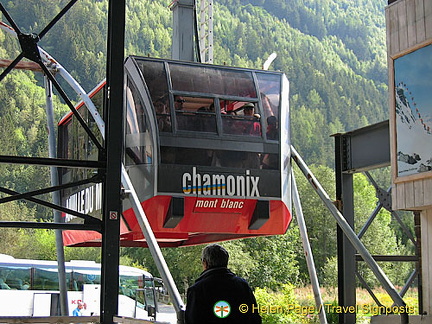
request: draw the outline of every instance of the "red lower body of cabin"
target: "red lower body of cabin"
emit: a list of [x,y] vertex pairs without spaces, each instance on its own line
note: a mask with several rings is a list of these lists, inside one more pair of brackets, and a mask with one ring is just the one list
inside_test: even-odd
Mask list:
[[[194,197],[174,198],[170,196],[156,196],[143,202],[142,206],[160,246],[164,247],[193,245],[235,239],[258,236],[280,235],[285,233],[291,221],[292,217],[285,203],[279,200],[265,201],[253,199],[210,198]],[[120,234],[120,246],[141,246],[146,247],[147,245],[134,211],[130,208],[124,211],[121,219]],[[68,246],[101,246],[101,234],[93,231],[63,231],[64,244]]]

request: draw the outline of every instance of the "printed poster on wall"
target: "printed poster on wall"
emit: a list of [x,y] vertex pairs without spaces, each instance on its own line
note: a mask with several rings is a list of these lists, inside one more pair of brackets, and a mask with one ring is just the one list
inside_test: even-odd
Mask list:
[[397,173],[398,177],[427,172],[432,170],[432,44],[431,44],[394,60],[395,88],[395,97],[397,145]]

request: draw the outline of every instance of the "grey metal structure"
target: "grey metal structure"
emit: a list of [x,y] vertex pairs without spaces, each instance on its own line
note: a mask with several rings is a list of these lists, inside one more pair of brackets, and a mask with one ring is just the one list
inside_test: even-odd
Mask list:
[[[356,170],[361,171],[367,168],[374,167],[382,167],[390,164],[390,156],[388,122],[377,125],[370,126],[360,131],[356,131],[344,134],[335,134],[335,161],[336,183],[336,199],[339,211],[344,215],[349,225],[354,229],[354,201],[353,174]],[[339,226],[337,231],[338,251],[338,283],[339,305],[356,305],[355,277],[353,275],[356,271],[355,250],[340,228]],[[340,320],[344,323],[355,323],[356,316],[353,312],[352,313],[340,314]],[[370,145],[371,141],[375,145]]]
[[[55,230],[56,246],[56,251],[58,266],[59,292],[60,292],[60,305],[61,315],[68,316],[69,313],[67,299],[67,283],[65,265],[65,261],[62,232],[61,230]],[[53,101],[52,84],[50,80],[45,75],[44,79],[46,94],[46,110],[48,134],[48,142],[49,158],[56,158],[57,146],[56,133],[55,129]],[[58,169],[55,167],[50,167],[51,184],[55,186],[59,185],[58,176]],[[53,192],[51,195],[54,204],[61,205],[59,192]],[[55,222],[61,222],[61,214],[58,210],[53,210],[53,218]]]
[[104,204],[103,209],[102,254],[101,285],[101,323],[114,323],[114,317],[118,312],[118,295],[120,243],[119,239],[120,229],[120,217],[122,210],[121,175],[122,166],[124,125],[123,121],[124,73],[124,56],[125,18],[126,5],[124,0],[109,0],[107,52],[107,69],[106,76],[108,93],[104,108],[106,124],[105,144],[106,154],[106,170],[103,191]]
[[[308,180],[328,209],[332,214],[343,233],[352,245],[359,253],[383,287],[390,296],[396,305],[406,309],[406,305],[400,294],[398,293],[393,285],[360,240],[355,233],[352,227],[344,216],[341,214],[310,170],[297,152],[294,147],[291,147],[292,157],[297,164],[304,175]],[[355,317],[347,316],[344,320],[340,318],[340,323],[355,323]],[[408,313],[401,313],[401,323],[408,323]],[[352,272],[350,276],[354,276]],[[339,305],[343,307],[347,305]]]
[[213,64],[213,0],[201,0],[200,3],[199,26],[199,42],[201,61],[202,63],[206,63]]
[[[0,187],[1,191],[10,196],[0,199],[0,203],[22,199],[30,201],[55,210],[70,213],[85,220],[85,224],[66,224],[55,221],[51,223],[1,221],[0,227],[25,228],[35,228],[85,230],[95,230],[101,232],[103,236],[101,315],[101,323],[112,323],[117,312],[118,300],[118,267],[113,265],[119,264],[119,224],[120,220],[118,216],[122,209],[121,198],[121,161],[123,145],[122,141],[123,131],[123,111],[118,108],[123,106],[123,79],[125,4],[124,0],[110,0],[108,8],[108,39],[107,82],[110,94],[105,107],[105,116],[107,116],[107,135],[104,147],[81,118],[80,122],[93,142],[99,149],[99,161],[90,163],[85,161],[67,160],[61,160],[49,157],[0,156],[0,163],[9,163],[27,165],[37,165],[49,167],[57,166],[77,168],[93,168],[98,170],[98,174],[85,181],[90,182],[104,182],[104,199],[105,203],[102,221],[81,213],[75,212],[59,205],[36,198],[35,196],[45,193],[54,193],[64,188],[74,186],[78,184],[55,185],[25,193],[19,193],[6,188]],[[43,72],[72,111],[80,118],[73,105],[45,62],[45,53],[38,47],[38,43],[45,35],[73,6],[78,0],[71,0],[38,35],[23,33],[6,10],[4,6],[0,3],[0,9],[5,19],[10,23],[12,32],[16,34],[20,43],[22,52],[6,68],[0,76],[0,81],[19,64],[22,59],[26,58],[33,62],[32,66]]]
[[195,11],[195,0],[175,0],[172,4],[171,9],[173,12],[173,25],[172,54],[172,58],[176,60],[196,61],[195,43],[194,38],[196,34]]
[[[413,272],[399,295],[403,297],[406,291],[417,275],[420,281],[420,274],[418,270],[419,252],[420,246],[396,212],[391,209],[390,187],[387,191],[379,187],[368,171],[390,165],[390,154],[389,121],[382,122],[342,134],[335,134],[335,157],[336,187],[336,205],[350,226],[354,229],[354,199],[353,176],[355,172],[364,172],[376,190],[377,197],[379,202],[367,221],[357,235],[360,240],[380,210],[384,208],[388,210],[400,225],[404,232],[417,249],[417,256],[373,256],[374,261],[407,262],[416,262],[417,267]],[[338,226],[338,271],[339,305],[344,306],[356,305],[356,278],[355,273],[362,285],[367,289],[377,304],[382,305],[364,279],[357,270],[357,262],[366,261],[356,250],[342,230]],[[340,314],[339,323],[356,323],[355,314]]]

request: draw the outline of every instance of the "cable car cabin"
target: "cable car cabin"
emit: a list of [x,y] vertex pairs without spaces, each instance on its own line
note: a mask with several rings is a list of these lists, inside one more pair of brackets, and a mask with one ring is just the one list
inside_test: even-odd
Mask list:
[[[282,234],[286,232],[291,220],[290,147],[288,80],[282,73],[131,56],[125,62],[125,165],[160,246],[180,246],[247,237]],[[77,159],[82,158],[97,159],[97,152],[72,116],[68,114],[59,124],[60,156]],[[64,205],[71,209],[91,214],[101,210],[101,185],[64,191],[62,197]],[[133,211],[126,198],[124,202],[120,237],[122,246],[145,246],[145,241]],[[65,245],[92,246],[100,244],[100,234],[93,232],[66,231],[64,235]],[[62,170],[62,181],[79,180],[88,175],[76,170]],[[99,106],[103,103],[102,84],[93,91],[93,102]],[[92,127],[91,116],[81,108],[80,112]],[[78,221],[73,216],[65,215],[67,221]]]

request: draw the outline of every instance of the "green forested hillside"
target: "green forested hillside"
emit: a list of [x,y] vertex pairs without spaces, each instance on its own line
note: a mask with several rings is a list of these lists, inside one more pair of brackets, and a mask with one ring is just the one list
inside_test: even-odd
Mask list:
[[[293,143],[308,163],[318,163],[333,167],[332,140],[329,136],[333,133],[349,130],[387,119],[387,112],[384,7],[387,1],[307,0],[284,1],[280,0],[265,1],[261,0],[217,0],[215,4],[214,28],[215,50],[215,63],[260,68],[272,51],[279,55],[270,68],[286,72],[290,81]],[[103,78],[105,73],[106,33],[106,3],[102,1],[81,0],[44,38],[40,44],[75,76],[88,91]],[[126,41],[126,53],[159,57],[170,57],[171,31],[171,12],[168,7],[170,1],[164,0],[142,1],[128,1]],[[46,0],[38,1],[31,5],[26,0],[18,0],[6,4],[12,15],[24,31],[37,32],[54,16],[65,1],[53,2]],[[3,46],[10,53],[15,42],[8,40]]]
[[[354,129],[387,119],[387,78],[384,11],[387,0],[215,0],[214,27],[215,64],[260,68],[269,55],[274,52],[278,54],[270,69],[285,71],[290,81],[291,128],[293,144],[308,164],[316,164],[313,168],[329,193],[334,197],[333,144],[330,134]],[[73,8],[41,41],[40,45],[70,71],[86,90],[90,90],[105,76],[107,2],[100,0],[79,0]],[[4,135],[0,137],[0,155],[47,155],[44,98],[41,76],[32,72],[14,71],[0,85],[0,126]],[[265,287],[276,289],[287,282],[306,283],[308,276],[295,222],[285,236],[227,243],[227,247],[239,258],[233,268],[249,279],[255,287]],[[172,14],[168,6],[172,0],[128,0],[127,5],[126,54],[170,58]],[[299,180],[299,189],[304,201],[305,214],[320,279],[330,285],[335,284],[334,272],[322,270],[329,264],[333,265],[336,252],[335,222],[305,182]],[[36,0],[1,1],[24,32],[39,32],[60,10],[68,1]],[[0,165],[0,185],[22,192],[27,190],[29,185],[49,180],[48,171],[35,167],[19,167]],[[379,224],[366,240],[376,254],[408,249],[396,240],[388,214],[382,211]],[[199,271],[199,265],[192,263],[200,248],[170,250],[166,252],[178,282],[190,283]],[[0,206],[0,219],[49,219],[51,213],[35,206],[15,203]],[[361,190],[357,211],[358,218],[365,220],[369,209],[373,209],[375,201],[373,190],[360,174],[356,179],[356,186]],[[18,41],[0,31],[0,58],[14,59],[18,53]],[[131,259],[151,267],[150,258],[146,251],[129,250],[124,252]],[[24,243],[2,247],[1,253],[16,253],[26,257]],[[2,230],[0,236],[2,242],[18,241],[19,232]],[[393,277],[399,280],[407,274],[402,268],[392,273]],[[57,99],[57,119],[67,110]],[[32,245],[43,246],[45,236],[39,235]],[[373,239],[374,235],[390,237],[377,242]],[[178,265],[179,253],[185,262]]]

